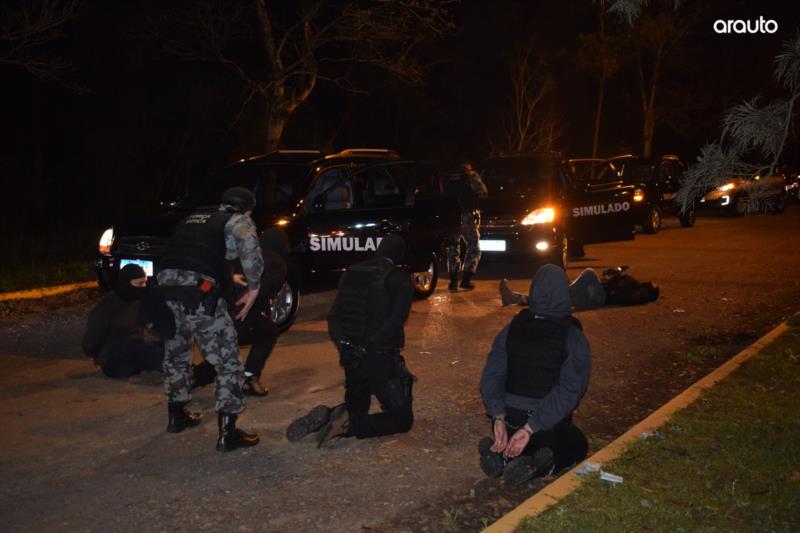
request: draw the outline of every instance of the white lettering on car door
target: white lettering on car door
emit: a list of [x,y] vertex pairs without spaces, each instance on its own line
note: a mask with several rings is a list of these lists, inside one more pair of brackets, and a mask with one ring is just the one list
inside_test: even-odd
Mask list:
[[376,251],[382,239],[381,237],[372,238],[368,237],[363,239],[356,237],[326,237],[313,236],[309,238],[309,249],[313,252],[337,252],[342,251],[346,252],[357,251]]
[[588,206],[582,206],[573,208],[572,213],[573,218],[576,218],[590,216],[611,214],[630,210],[630,203],[626,201],[625,202],[617,203],[603,204]]

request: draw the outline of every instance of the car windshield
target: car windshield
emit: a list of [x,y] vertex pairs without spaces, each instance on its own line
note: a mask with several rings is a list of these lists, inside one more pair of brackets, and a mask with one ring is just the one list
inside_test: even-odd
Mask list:
[[241,186],[253,191],[257,200],[255,212],[279,212],[288,210],[295,205],[306,190],[311,176],[311,168],[306,164],[274,163],[276,164],[254,164],[232,165],[225,168],[212,178],[202,190],[189,196],[177,205],[181,208],[193,208],[218,205],[223,192],[232,186]]
[[515,157],[511,158],[496,159],[487,161],[481,174],[486,184],[490,194],[494,193],[535,191],[551,185],[556,174],[556,163],[552,158],[536,157]]

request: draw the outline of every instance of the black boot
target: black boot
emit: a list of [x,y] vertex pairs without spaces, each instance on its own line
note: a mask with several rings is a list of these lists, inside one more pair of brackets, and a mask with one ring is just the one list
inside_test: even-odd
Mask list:
[[450,273],[450,282],[448,288],[451,291],[457,291],[458,289],[458,273]]
[[469,271],[464,271],[462,275],[462,279],[460,285],[460,287],[466,290],[473,290],[476,286],[471,282],[471,278],[474,273]]
[[193,413],[186,410],[186,402],[170,402],[168,405],[168,425],[166,431],[170,433],[178,433],[187,428],[199,425],[201,421],[201,417],[200,413]]
[[253,433],[248,433],[240,429],[236,428],[236,421],[239,415],[219,413],[218,417],[219,435],[218,441],[216,447],[217,451],[225,452],[232,451],[241,447],[249,447],[258,444],[259,438],[257,434]]

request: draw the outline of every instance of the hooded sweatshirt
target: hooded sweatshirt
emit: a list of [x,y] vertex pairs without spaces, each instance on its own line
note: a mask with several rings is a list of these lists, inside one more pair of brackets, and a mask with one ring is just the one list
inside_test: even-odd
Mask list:
[[529,289],[529,307],[535,318],[572,321],[567,337],[566,346],[567,355],[561,367],[558,382],[543,398],[538,399],[514,395],[506,391],[508,353],[506,348],[510,324],[503,328],[494,341],[481,377],[480,388],[488,414],[494,417],[504,416],[507,406],[532,412],[527,423],[535,432],[550,429],[573,411],[587,390],[591,369],[591,354],[589,345],[577,321],[570,316],[571,304],[568,280],[564,270],[554,265],[545,265],[537,270]]

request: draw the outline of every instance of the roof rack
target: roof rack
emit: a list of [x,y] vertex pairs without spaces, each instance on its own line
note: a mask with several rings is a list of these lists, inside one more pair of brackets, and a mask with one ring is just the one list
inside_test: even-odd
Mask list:
[[386,158],[399,159],[400,155],[396,151],[389,149],[367,148],[346,148],[337,153],[325,156],[326,159],[345,157],[367,157]]

